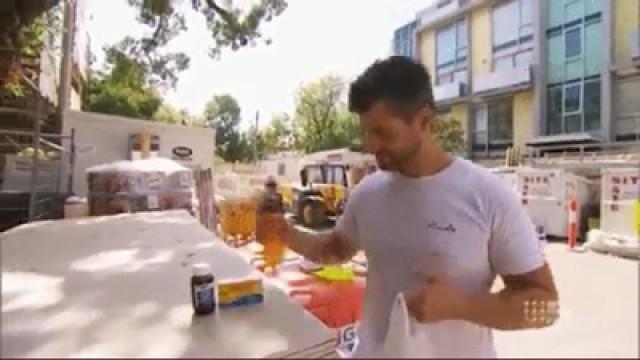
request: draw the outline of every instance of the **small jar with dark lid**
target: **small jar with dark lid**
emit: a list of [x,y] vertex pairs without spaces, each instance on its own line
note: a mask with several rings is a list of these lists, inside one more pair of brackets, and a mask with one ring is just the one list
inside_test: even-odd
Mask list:
[[191,279],[191,294],[194,311],[197,315],[205,315],[213,313],[216,307],[215,290],[215,279],[211,272],[209,264],[194,264],[192,268],[193,272],[193,275]]

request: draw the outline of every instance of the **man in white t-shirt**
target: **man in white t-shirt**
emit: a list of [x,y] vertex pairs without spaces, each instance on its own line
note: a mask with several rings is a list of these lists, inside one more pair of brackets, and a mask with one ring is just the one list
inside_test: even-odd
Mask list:
[[[376,156],[380,171],[366,177],[351,193],[344,212],[334,230],[314,235],[283,223],[283,236],[290,247],[316,263],[334,263],[347,261],[361,248],[368,259],[368,273],[363,315],[358,331],[361,343],[370,349],[367,355],[376,357],[376,349],[385,341],[392,307],[398,294],[405,294],[409,313],[419,325],[417,329],[430,341],[423,356],[444,357],[496,357],[491,329],[510,330],[547,327],[554,322],[558,315],[557,293],[550,270],[539,250],[538,239],[533,225],[513,192],[489,171],[445,152],[434,139],[432,124],[437,121],[429,74],[423,66],[405,57],[392,57],[372,64],[350,87],[349,109],[359,115],[365,149]],[[500,276],[505,286],[503,290],[492,294],[491,288],[496,276]]]

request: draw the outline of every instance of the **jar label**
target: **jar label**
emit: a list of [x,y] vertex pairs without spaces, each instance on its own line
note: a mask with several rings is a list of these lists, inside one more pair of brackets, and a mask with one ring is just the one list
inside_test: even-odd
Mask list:
[[213,284],[204,284],[202,285],[197,285],[195,288],[195,304],[197,308],[201,308],[206,309],[215,306],[214,292],[214,288]]

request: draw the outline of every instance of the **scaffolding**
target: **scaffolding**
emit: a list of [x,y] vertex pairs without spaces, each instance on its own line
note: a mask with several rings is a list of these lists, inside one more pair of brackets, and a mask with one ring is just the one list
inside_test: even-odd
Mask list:
[[64,200],[71,193],[75,155],[75,135],[74,130],[68,135],[42,131],[42,122],[47,119],[48,113],[42,108],[48,105],[43,97],[36,93],[35,98],[35,110],[0,105],[0,114],[28,120],[32,129],[20,129],[4,128],[0,129],[0,163],[2,167],[0,174],[0,214],[2,230],[22,222],[56,218],[61,217]]

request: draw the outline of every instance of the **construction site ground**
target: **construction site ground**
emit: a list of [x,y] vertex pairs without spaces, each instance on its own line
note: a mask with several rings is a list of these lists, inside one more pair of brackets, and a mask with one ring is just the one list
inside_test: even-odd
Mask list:
[[[499,357],[515,357],[548,358],[556,357],[591,358],[638,358],[640,354],[639,345],[640,336],[639,307],[640,262],[591,252],[577,253],[568,251],[565,244],[553,243],[546,246],[546,254],[553,271],[560,296],[561,312],[558,322],[548,329],[510,332],[496,332],[495,338]],[[498,280],[496,288],[502,286]]]

